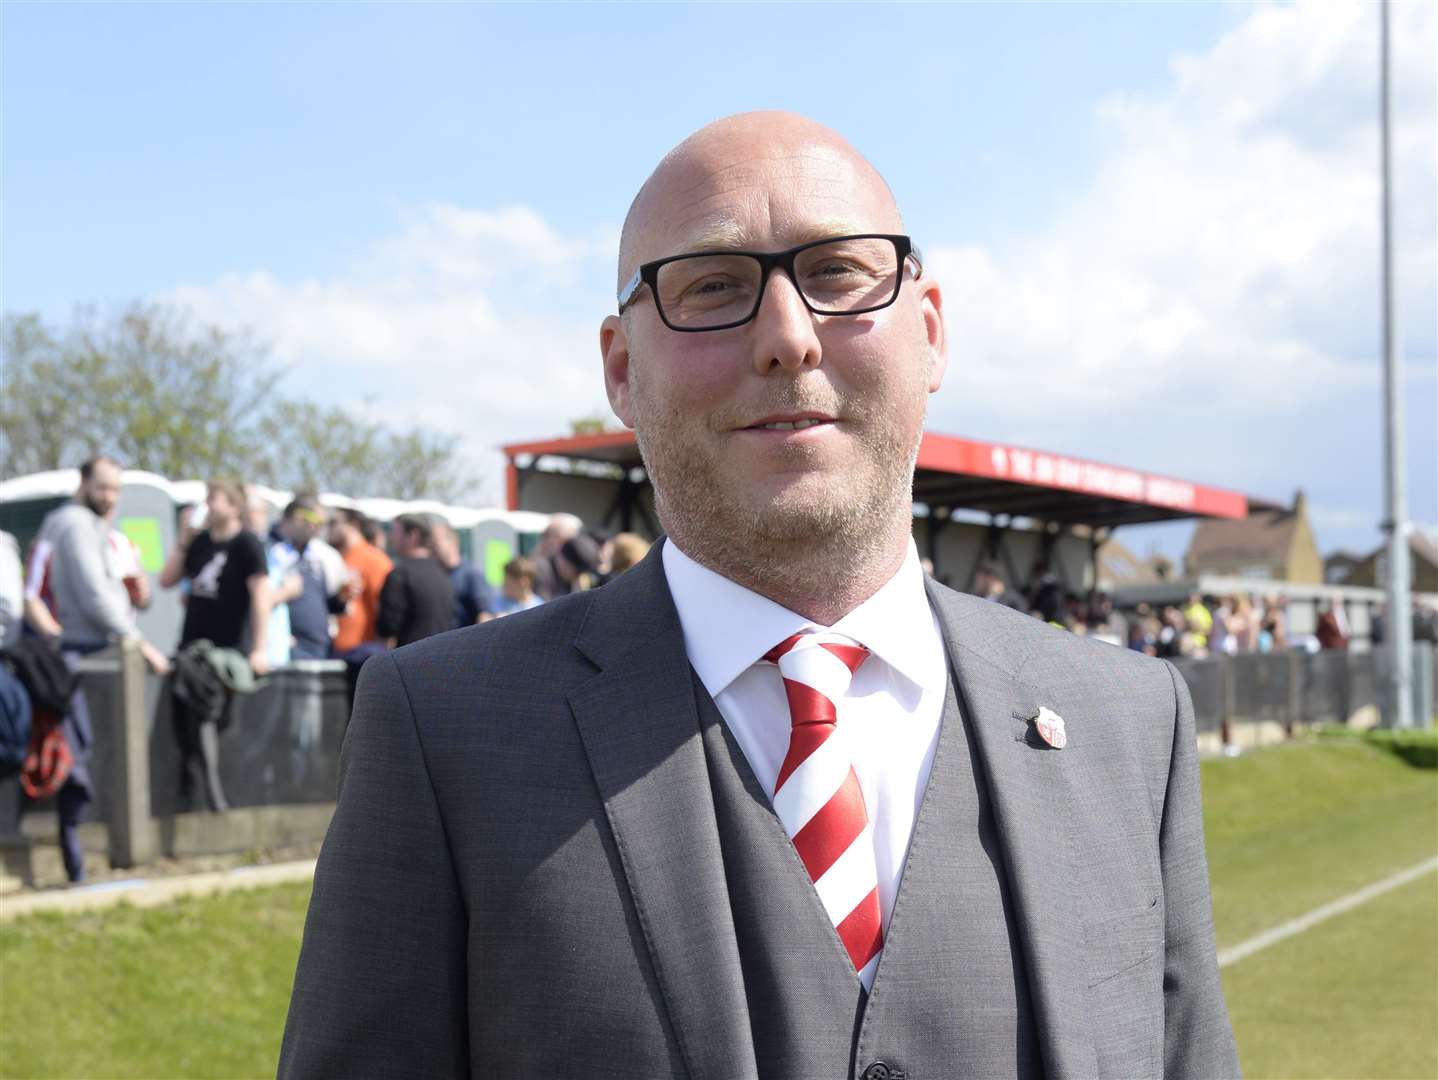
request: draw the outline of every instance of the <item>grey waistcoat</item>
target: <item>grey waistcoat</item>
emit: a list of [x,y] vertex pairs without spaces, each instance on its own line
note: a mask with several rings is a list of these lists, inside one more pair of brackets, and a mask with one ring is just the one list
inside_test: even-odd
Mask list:
[[1043,1076],[1028,987],[983,773],[960,717],[951,677],[935,759],[916,823],[872,992],[866,995],[791,842],[709,695],[696,677],[694,682],[743,974],[759,1076],[765,1080],[957,1080],[982,1077],[1033,1078]]

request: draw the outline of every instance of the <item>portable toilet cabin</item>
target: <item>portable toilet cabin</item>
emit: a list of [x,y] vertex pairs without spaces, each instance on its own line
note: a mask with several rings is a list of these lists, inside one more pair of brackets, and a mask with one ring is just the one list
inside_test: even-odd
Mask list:
[[510,511],[497,508],[470,509],[454,508],[450,521],[459,534],[465,558],[479,566],[491,586],[499,588],[503,581],[504,566],[515,557],[530,554],[538,544],[540,536],[549,523],[551,515],[530,511]]

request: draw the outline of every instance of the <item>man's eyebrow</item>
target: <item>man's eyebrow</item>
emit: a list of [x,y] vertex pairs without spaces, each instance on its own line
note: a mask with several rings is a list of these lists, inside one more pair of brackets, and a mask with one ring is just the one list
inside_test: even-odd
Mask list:
[[[684,253],[720,250],[753,250],[757,247],[747,231],[732,220],[721,220],[704,226],[689,237],[684,246]],[[823,221],[808,222],[796,228],[790,235],[785,247],[801,245],[813,241],[874,231],[860,226],[847,219],[831,219]]]

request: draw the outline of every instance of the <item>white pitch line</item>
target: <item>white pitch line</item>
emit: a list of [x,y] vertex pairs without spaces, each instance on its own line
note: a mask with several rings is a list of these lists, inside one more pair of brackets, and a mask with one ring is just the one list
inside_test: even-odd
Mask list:
[[1382,894],[1402,886],[1438,869],[1438,855],[1313,910],[1260,934],[1231,948],[1218,951],[1218,967],[1225,967],[1279,942],[1309,929],[1323,921],[1357,907]]

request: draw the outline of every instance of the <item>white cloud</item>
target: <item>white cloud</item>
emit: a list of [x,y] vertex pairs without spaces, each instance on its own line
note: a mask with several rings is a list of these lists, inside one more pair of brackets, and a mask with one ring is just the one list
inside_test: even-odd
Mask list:
[[[1073,194],[1059,223],[997,247],[933,246],[928,262],[948,293],[953,370],[950,393],[935,402],[934,423],[952,429],[1032,430],[1034,441],[1093,447],[1096,427],[1119,425],[1168,436],[1151,464],[1178,468],[1188,458],[1219,465],[1202,441],[1240,441],[1251,457],[1256,424],[1269,436],[1302,443],[1303,418],[1311,409],[1355,393],[1376,398],[1379,374],[1378,273],[1377,6],[1326,2],[1258,8],[1205,53],[1174,59],[1172,85],[1162,96],[1109,98],[1096,107],[1097,132],[1105,151],[1095,175]],[[1421,376],[1434,368],[1435,223],[1434,4],[1393,4],[1400,315],[1411,362]],[[1299,462],[1289,460],[1289,485],[1305,482]]]
[[597,347],[597,316],[613,303],[604,285],[612,280],[616,231],[578,238],[561,236],[535,211],[520,206],[489,212],[433,203],[410,215],[396,234],[383,238],[349,271],[333,280],[287,283],[264,271],[226,276],[211,284],[177,286],[167,298],[190,309],[201,322],[250,328],[271,344],[274,358],[291,368],[290,389],[401,424],[422,423],[436,430],[464,434],[467,448],[486,473],[485,493],[492,499],[500,495],[495,447],[505,442],[563,434],[567,420],[604,406]]
[[[1377,415],[1378,328],[1377,6],[1323,1],[1257,8],[1207,51],[1173,59],[1171,84],[1160,94],[1111,96],[1094,109],[1100,166],[1073,189],[1061,219],[991,247],[943,242],[927,247],[928,267],[946,286],[953,367],[931,417],[933,427],[1110,459],[1280,498],[1302,484],[1346,526],[1375,511],[1374,485],[1338,487],[1315,475],[1344,452],[1338,439],[1312,439],[1314,415],[1342,424],[1348,411]],[[286,282],[263,270],[172,291],[204,321],[253,326],[295,370],[294,386],[324,399],[364,404],[382,416],[468,433],[469,446],[488,466],[497,443],[561,433],[566,419],[603,407],[595,314],[611,310],[616,228],[587,236],[566,236],[530,207],[487,210],[435,204],[416,209],[350,269],[328,280]],[[1435,5],[1393,4],[1400,310],[1410,366],[1432,387],[1438,260],[1435,218]]]

